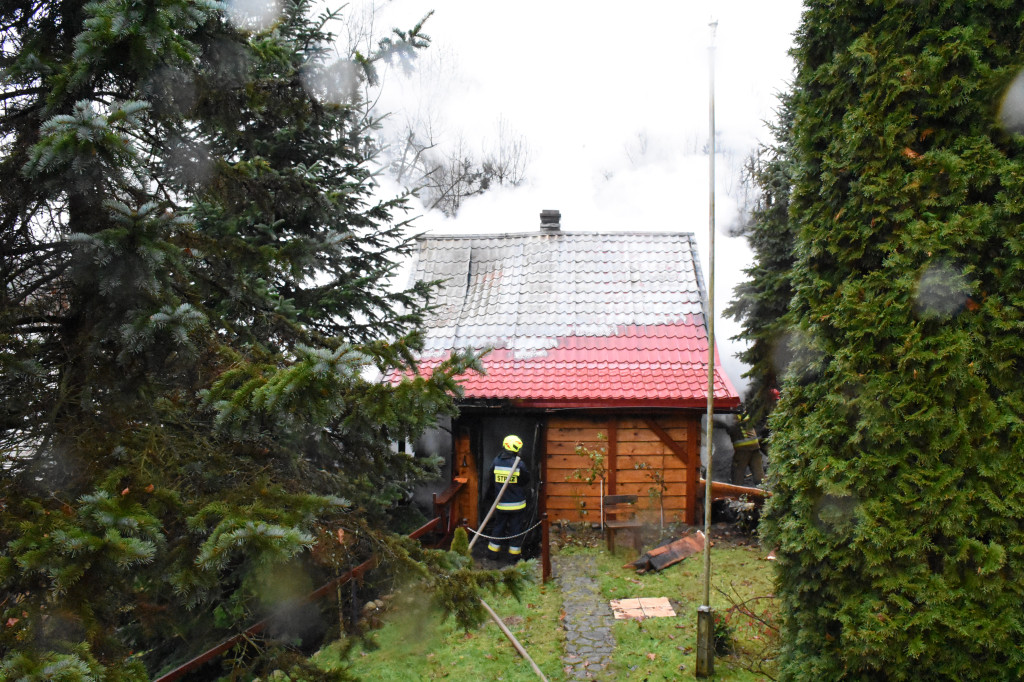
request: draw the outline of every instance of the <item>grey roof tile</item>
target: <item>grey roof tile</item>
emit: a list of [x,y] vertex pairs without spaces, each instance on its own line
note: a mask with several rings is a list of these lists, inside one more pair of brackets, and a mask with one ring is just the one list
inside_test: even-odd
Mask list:
[[436,310],[428,321],[426,353],[458,347],[502,347],[530,357],[556,345],[559,338],[613,336],[619,327],[674,324],[693,315],[703,324],[702,284],[692,251],[692,236],[686,233],[563,233],[548,234],[532,233],[474,237],[442,236],[420,237],[413,278],[445,281],[435,295]]

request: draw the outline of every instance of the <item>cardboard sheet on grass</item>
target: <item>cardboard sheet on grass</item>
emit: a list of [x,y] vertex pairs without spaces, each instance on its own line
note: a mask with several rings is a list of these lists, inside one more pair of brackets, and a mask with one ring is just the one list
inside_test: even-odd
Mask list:
[[657,598],[635,598],[611,600],[610,603],[615,619],[641,619],[659,617],[673,617],[677,615],[666,597]]
[[[651,570],[660,570],[704,550],[704,534],[699,531],[695,534],[687,536],[650,550],[634,561],[623,566],[636,568],[639,574]],[[632,598],[611,600],[610,603],[615,619],[640,619],[660,617],[673,617],[677,615],[666,597],[656,598]]]
[[669,566],[676,564],[693,555],[703,551],[705,542],[705,536],[700,530],[695,533],[665,544],[648,551],[632,562],[625,564],[623,568],[631,567],[636,569],[638,573],[644,573],[651,570],[659,571]]

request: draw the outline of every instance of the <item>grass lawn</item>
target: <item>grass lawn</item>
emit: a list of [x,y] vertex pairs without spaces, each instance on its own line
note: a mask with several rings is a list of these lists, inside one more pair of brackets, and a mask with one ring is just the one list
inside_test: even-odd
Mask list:
[[[613,661],[616,673],[612,679],[635,680],[671,680],[693,676],[696,664],[696,634],[697,610],[703,600],[703,555],[694,556],[661,572],[638,575],[620,566],[633,557],[627,554],[612,555],[599,551],[592,558],[603,598],[610,599],[641,597],[668,597],[677,614],[676,618],[658,618],[616,621],[613,631],[617,644]],[[752,673],[744,668],[764,645],[764,635],[753,620],[729,609],[735,603],[757,597],[765,597],[772,594],[772,565],[763,558],[767,552],[757,546],[731,545],[712,548],[712,581],[711,604],[717,616],[723,617],[733,630],[733,654],[715,656],[715,679],[745,681],[771,679],[765,675]],[[769,600],[757,600],[757,611],[767,608]],[[720,593],[718,588],[732,595],[731,599]]]
[[[488,621],[479,629],[465,633],[450,620],[446,622],[414,593],[396,597],[384,618],[383,626],[370,636],[377,648],[357,647],[349,660],[351,673],[364,680],[469,680],[476,682],[538,680],[527,663],[518,656],[494,623]],[[702,600],[703,557],[696,555],[661,572],[640,575],[621,566],[632,558],[629,549],[610,556],[597,541],[570,542],[559,551],[583,556],[599,586],[602,600],[637,597],[668,597],[677,613],[676,618],[653,618],[642,621],[615,621],[614,632],[617,645],[611,669],[604,680],[673,680],[693,676],[696,659],[696,611]],[[766,551],[742,538],[718,540],[712,550],[712,606],[734,629],[734,654],[715,656],[716,679],[746,681],[771,679],[746,670],[764,642],[763,631],[754,620],[729,609],[734,603],[771,594],[771,562],[764,561]],[[526,589],[521,602],[499,596],[487,599],[551,681],[566,679],[561,661],[565,634],[562,625],[562,598],[555,581],[543,586],[539,582]],[[316,656],[319,664],[327,669],[339,663],[338,645],[327,647]],[[768,600],[757,600],[755,609],[775,608]],[[715,587],[735,595],[727,599]]]
[[[476,682],[538,680],[528,663],[518,655],[496,625],[489,620],[477,630],[465,634],[451,619],[442,622],[441,615],[412,592],[397,596],[386,616],[383,627],[370,635],[375,649],[358,646],[350,659],[351,673],[363,680],[472,680]],[[540,584],[538,568],[538,581],[526,588],[519,602],[510,597],[489,597],[484,600],[495,610],[545,674],[552,680],[560,679],[564,634],[560,627],[561,595],[553,582],[546,585]],[[316,657],[322,667],[329,668],[338,662],[338,645],[326,647]]]

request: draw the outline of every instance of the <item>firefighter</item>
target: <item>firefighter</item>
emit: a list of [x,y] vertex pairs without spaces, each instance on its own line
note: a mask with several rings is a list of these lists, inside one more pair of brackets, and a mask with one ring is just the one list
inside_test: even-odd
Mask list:
[[522,439],[512,433],[504,438],[502,451],[494,460],[491,473],[493,492],[496,498],[507,479],[508,485],[496,508],[494,517],[490,525],[490,535],[495,538],[510,538],[506,540],[498,539],[488,541],[488,555],[495,560],[500,556],[502,544],[508,542],[508,552],[511,559],[517,560],[521,557],[523,540],[522,533],[526,517],[527,497],[527,485],[529,481],[529,475],[524,462],[520,461],[513,470],[516,457],[523,445]]
[[744,409],[737,417],[736,422],[727,428],[733,444],[734,451],[732,467],[732,481],[734,485],[743,485],[748,465],[753,477],[753,482],[756,487],[761,483],[764,475],[762,460],[763,455],[760,446],[759,439],[747,413]]

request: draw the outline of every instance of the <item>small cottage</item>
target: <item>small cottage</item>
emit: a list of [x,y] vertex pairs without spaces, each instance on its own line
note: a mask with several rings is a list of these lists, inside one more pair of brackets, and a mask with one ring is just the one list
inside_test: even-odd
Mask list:
[[[428,322],[420,370],[427,372],[456,348],[490,349],[482,360],[487,373],[465,375],[460,417],[416,443],[416,454],[441,455],[446,463],[445,479],[427,493],[453,489],[454,515],[474,528],[485,517],[489,469],[505,435],[515,432],[525,443],[520,453],[532,472],[534,513],[547,512],[551,520],[599,522],[602,494],[637,494],[642,515],[652,522],[678,520],[696,523],[702,415],[706,410],[708,343],[705,288],[692,234],[657,232],[562,232],[557,211],[544,211],[539,232],[469,236],[426,236],[419,239],[412,277],[419,280],[443,282],[435,300],[436,309]],[[715,410],[734,410],[741,401],[716,359],[714,371]]]

